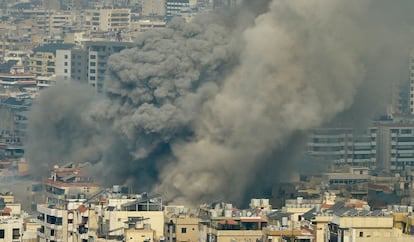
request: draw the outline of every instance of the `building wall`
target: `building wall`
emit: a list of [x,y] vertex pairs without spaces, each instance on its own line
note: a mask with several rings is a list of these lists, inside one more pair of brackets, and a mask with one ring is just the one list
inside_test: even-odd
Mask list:
[[23,220],[19,218],[20,219],[9,218],[11,219],[4,219],[0,225],[0,242],[5,242],[20,241],[23,233]]
[[314,130],[311,134],[308,144],[308,149],[307,154],[312,157],[320,159],[334,162],[339,165],[351,165],[358,166],[375,167],[376,161],[377,146],[376,141],[376,127],[368,128],[365,134],[356,134],[354,130],[347,128],[330,128]]
[[414,114],[414,50],[410,52],[409,61],[409,68],[410,78],[409,76],[410,82],[410,99],[409,97],[410,103],[409,102],[410,109],[410,113],[413,114]]
[[193,217],[187,217],[189,216],[182,217],[176,216],[178,217],[167,218],[165,222],[167,223],[166,227],[168,227],[168,223],[173,222],[175,227],[174,232],[175,230],[175,240],[178,241],[183,241],[194,242],[198,241],[199,231],[198,222],[199,224],[199,218]]
[[42,76],[50,76],[54,74],[55,74],[55,67],[56,69],[55,63],[56,59],[54,53],[48,52],[38,52],[33,54],[33,55],[30,59],[30,66],[29,68],[31,73]]
[[132,229],[129,229],[125,231],[125,242],[137,242],[154,241],[155,235],[155,231],[151,230]]
[[175,16],[179,16],[182,10],[190,7],[190,3],[189,0],[166,0],[166,15],[167,19],[170,19]]
[[125,222],[128,221],[128,218],[138,218],[140,217],[144,219],[141,223],[144,224],[149,224],[151,229],[155,231],[157,239],[158,238],[164,235],[164,215],[162,211],[106,211],[105,216],[105,220],[109,220],[109,224],[108,231],[115,231],[110,235],[121,235],[125,232],[122,230],[117,230],[125,227]]
[[135,45],[133,43],[125,42],[91,42],[86,42],[86,49],[88,53],[88,84],[98,92],[102,92],[104,89],[104,80],[107,68],[107,61],[111,54],[117,53],[127,48],[131,48]]
[[143,16],[154,17],[161,17],[165,16],[166,11],[165,10],[165,0],[142,0],[142,14]]
[[72,63],[71,59],[72,55],[71,54],[71,50],[57,50],[56,53],[56,76],[59,80],[61,78],[65,80],[70,79],[71,75],[71,63]]

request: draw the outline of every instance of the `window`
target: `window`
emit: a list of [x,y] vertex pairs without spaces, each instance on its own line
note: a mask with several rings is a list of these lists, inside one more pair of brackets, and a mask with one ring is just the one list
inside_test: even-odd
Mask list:
[[184,226],[182,229],[181,227],[181,232],[184,233],[186,233],[186,228]]
[[64,73],[68,73],[68,69],[64,69]]
[[68,59],[68,55],[64,55],[64,59]]
[[96,66],[96,62],[90,62],[90,66]]
[[64,66],[68,66],[68,62],[64,62]]
[[363,232],[359,232],[359,237],[363,237]]
[[62,217],[57,217],[56,220],[56,225],[62,225],[62,221],[63,221]]
[[90,59],[96,59],[96,55],[90,55]]
[[5,234],[4,229],[1,229],[0,232],[0,239],[4,239]]
[[52,229],[50,231],[50,236],[55,236],[55,231],[56,230]]
[[12,239],[14,240],[15,239],[19,239],[20,237],[20,229],[18,228],[14,229],[12,231]]

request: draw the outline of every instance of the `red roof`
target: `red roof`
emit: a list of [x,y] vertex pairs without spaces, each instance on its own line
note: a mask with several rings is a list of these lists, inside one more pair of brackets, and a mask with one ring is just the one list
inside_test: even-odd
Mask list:
[[6,206],[3,210],[3,213],[9,213],[13,210],[11,208],[7,207]]
[[260,218],[244,218],[240,220],[242,221],[240,222],[252,222],[256,223],[261,222],[267,222],[267,220]]
[[227,219],[219,221],[219,224],[224,225],[228,224],[229,225],[238,225],[238,222],[234,220],[230,219]]
[[82,204],[83,205],[81,205],[76,209],[80,212],[83,213],[89,209],[86,207]]

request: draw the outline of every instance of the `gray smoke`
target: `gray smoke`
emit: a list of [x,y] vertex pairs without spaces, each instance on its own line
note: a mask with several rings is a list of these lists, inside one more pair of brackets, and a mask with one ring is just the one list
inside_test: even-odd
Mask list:
[[[43,93],[31,120],[31,139],[37,141],[37,147],[30,149],[30,161],[49,163],[63,157],[78,162],[92,160],[110,182],[128,183],[163,194],[167,201],[187,203],[205,202],[215,197],[236,201],[264,182],[278,181],[281,174],[288,174],[298,146],[301,134],[332,120],[340,113],[352,115],[359,113],[361,119],[386,101],[385,95],[390,82],[399,77],[400,67],[405,60],[412,37],[411,24],[411,1],[394,1],[286,0],[261,1],[253,12],[245,9],[229,16],[201,16],[189,24],[175,19],[166,30],[147,32],[136,41],[136,47],[112,56],[108,63],[108,76],[105,84],[107,100],[91,100],[91,95],[75,100],[71,97],[65,100],[65,93],[55,94],[65,110],[48,101],[55,96]],[[48,112],[61,118],[43,122]],[[43,149],[53,142],[56,147],[50,153]],[[67,132],[71,133],[70,142],[64,137]],[[90,150],[91,157],[71,154],[87,154]],[[50,93],[55,93],[57,89],[50,89]]]

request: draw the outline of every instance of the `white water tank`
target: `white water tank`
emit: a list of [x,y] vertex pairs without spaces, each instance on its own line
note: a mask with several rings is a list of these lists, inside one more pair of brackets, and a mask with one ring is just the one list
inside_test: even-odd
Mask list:
[[269,205],[269,199],[261,199],[261,203],[262,207],[268,207]]
[[288,217],[282,217],[282,226],[284,227],[288,227]]
[[227,210],[227,208],[224,212],[224,216],[227,217],[232,217],[232,210]]
[[112,192],[117,193],[121,192],[120,191],[120,186],[118,185],[113,185]]
[[253,208],[260,207],[260,199],[251,199],[251,204]]

